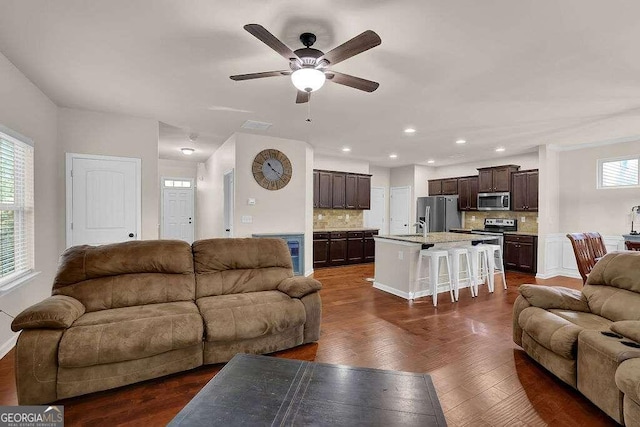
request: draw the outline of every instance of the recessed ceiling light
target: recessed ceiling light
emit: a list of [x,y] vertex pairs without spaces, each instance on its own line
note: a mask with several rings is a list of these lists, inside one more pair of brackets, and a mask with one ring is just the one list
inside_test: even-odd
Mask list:
[[505,148],[503,147],[499,147],[494,150],[497,152],[504,152],[505,150]]
[[347,147],[343,147],[342,150],[344,152],[350,152],[351,150],[351,148]]
[[398,155],[396,154],[390,154],[389,157],[390,158],[394,159],[398,157]]
[[432,164],[435,163],[435,160],[431,159],[427,161],[428,164]]
[[416,132],[416,129],[412,128],[408,128],[404,129],[404,132],[408,134],[411,134]]
[[456,144],[465,144],[466,142],[466,140],[462,139],[458,139],[457,141],[456,139]]
[[184,147],[186,148],[181,148],[181,152],[185,155],[192,155],[195,151],[195,149],[193,148]]

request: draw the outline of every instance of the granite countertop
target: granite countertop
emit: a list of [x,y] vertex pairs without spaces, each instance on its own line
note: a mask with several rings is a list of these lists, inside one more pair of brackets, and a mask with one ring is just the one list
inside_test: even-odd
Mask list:
[[451,228],[450,231],[455,232],[462,232],[469,233],[473,230],[470,228]]
[[344,227],[340,228],[332,228],[314,229],[313,232],[325,232],[344,231],[376,231],[380,230],[378,228],[358,227]]
[[433,232],[427,234],[426,239],[422,234],[402,235],[380,235],[375,237],[379,239],[395,240],[412,243],[425,244],[440,244],[470,241],[495,240],[495,236],[471,233],[469,234],[445,232]]

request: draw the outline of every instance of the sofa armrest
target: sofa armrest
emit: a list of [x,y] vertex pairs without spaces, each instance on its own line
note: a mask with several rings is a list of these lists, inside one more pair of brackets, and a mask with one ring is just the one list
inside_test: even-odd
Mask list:
[[640,320],[629,320],[625,321],[621,321],[615,322],[611,325],[610,329],[615,332],[623,336],[636,342],[640,343]]
[[62,295],[55,295],[44,300],[24,310],[14,319],[11,325],[11,329],[15,332],[25,329],[65,329],[70,327],[73,322],[85,313],[85,307],[81,302],[74,298]]
[[533,306],[545,309],[556,309],[569,310],[583,312],[590,312],[587,301],[581,291],[564,287],[552,286],[530,285],[521,285],[518,290],[520,294]]
[[321,283],[313,278],[300,276],[296,276],[294,277],[286,278],[278,284],[277,289],[293,298],[301,298],[308,294],[318,291],[322,288]]

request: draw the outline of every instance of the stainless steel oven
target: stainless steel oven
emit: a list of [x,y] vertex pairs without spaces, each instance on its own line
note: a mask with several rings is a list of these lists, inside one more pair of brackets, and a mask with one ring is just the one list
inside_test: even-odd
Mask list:
[[489,211],[506,210],[510,210],[510,192],[500,192],[498,193],[479,193],[477,206],[479,211]]

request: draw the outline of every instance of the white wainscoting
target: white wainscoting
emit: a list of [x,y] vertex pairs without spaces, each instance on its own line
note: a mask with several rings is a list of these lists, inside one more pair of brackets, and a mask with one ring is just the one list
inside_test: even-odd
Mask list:
[[[546,235],[544,239],[544,265],[541,270],[540,265],[536,277],[544,279],[559,276],[581,278],[577,268],[575,257],[571,243],[565,234],[558,233]],[[620,235],[616,236],[603,236],[604,243],[608,252],[624,250],[624,238]]]

